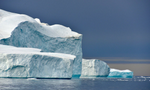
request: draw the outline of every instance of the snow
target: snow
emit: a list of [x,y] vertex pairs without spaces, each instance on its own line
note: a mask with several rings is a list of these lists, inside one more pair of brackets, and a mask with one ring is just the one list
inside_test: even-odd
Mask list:
[[77,37],[81,36],[81,34],[77,34],[79,33],[73,31],[68,27],[66,27],[62,25],[57,24],[51,25],[51,26],[46,23],[41,23],[40,19],[39,18],[35,18],[35,19],[38,23],[44,27],[44,30],[40,31],[42,33],[48,36],[53,37]]
[[127,69],[125,70],[120,70],[111,68],[110,71],[109,75],[108,76],[108,77],[121,78],[132,78],[133,76],[133,72],[132,71]]
[[73,63],[75,56],[73,55],[59,53],[41,52],[40,52],[41,50],[40,49],[28,48],[20,48],[11,46],[1,45],[0,46],[0,77],[19,77],[24,78],[22,77],[31,78],[70,78],[72,77],[73,67]]
[[94,59],[82,59],[82,70],[81,77],[79,78],[92,77],[104,77],[108,76],[110,68],[109,67],[105,62],[100,60]]
[[35,20],[28,16],[23,14],[18,14],[5,11],[1,9],[0,10],[0,39],[6,38],[10,37],[12,31],[17,27],[19,23],[26,21],[35,22]]
[[131,72],[131,71],[127,69],[125,70],[120,70],[111,68],[110,71],[111,72],[117,71],[118,72]]
[[73,59],[77,57],[76,56],[67,54],[59,53],[44,52],[40,52],[41,50],[42,49],[31,48],[27,48],[15,47],[11,46],[3,45],[0,44],[0,53],[11,54],[33,54],[44,55],[56,57],[70,59],[75,60]]
[[58,24],[49,26],[48,24],[42,23],[41,24],[40,19],[36,18],[34,19],[31,17],[27,15],[23,14],[18,14],[5,11],[1,9],[0,10],[0,39],[9,38],[11,36],[11,32],[22,22],[26,21],[30,21],[31,22],[40,24],[42,28],[43,26],[44,30],[40,30],[40,32],[48,36],[53,37],[78,37],[82,35],[75,32],[71,31],[72,30],[68,27],[63,26]]
[[51,37],[78,37],[82,35],[75,32],[71,31],[72,30],[68,27],[63,26],[63,25],[56,24],[51,26],[44,25],[43,27],[44,27],[46,31],[42,32],[44,34]]
[[18,54],[21,53],[19,54],[24,53],[34,53],[42,51],[40,49],[30,48],[26,48],[16,47],[5,45],[0,44],[0,53],[14,53]]

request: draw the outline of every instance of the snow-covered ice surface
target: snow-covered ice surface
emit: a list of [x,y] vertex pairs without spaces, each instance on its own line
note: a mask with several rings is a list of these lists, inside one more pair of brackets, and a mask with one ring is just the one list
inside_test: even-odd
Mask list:
[[56,57],[70,59],[75,60],[73,59],[77,56],[67,54],[59,53],[44,52],[40,52],[41,50],[42,49],[30,48],[24,48],[26,47],[22,48],[24,47],[20,48],[22,47],[17,47],[5,45],[0,44],[0,53],[11,54],[35,54],[44,55]]
[[93,77],[107,77],[109,73],[110,68],[109,67],[105,62],[100,60],[94,59],[82,59],[82,70],[81,77],[79,78]]
[[1,45],[0,46],[0,77],[22,77],[20,78],[26,77],[43,78],[70,78],[72,77],[73,61],[75,57],[74,55],[63,54],[59,53],[39,52],[41,51],[40,49],[28,48],[19,48],[11,46]]
[[0,10],[0,33],[1,31],[0,35],[0,39],[7,38],[9,38],[11,36],[11,32],[22,22],[26,21],[30,21],[31,22],[40,24],[44,29],[45,30],[38,30],[42,33],[48,36],[53,37],[78,37],[82,34],[79,34],[75,32],[71,31],[72,30],[68,27],[63,26],[58,24],[49,26],[48,24],[41,23],[39,19],[35,18],[37,19],[33,19],[33,18],[29,16],[24,14],[20,14],[8,12],[1,9]]
[[12,31],[17,27],[19,23],[24,21],[37,22],[35,20],[28,16],[23,14],[18,14],[5,11],[1,9],[0,10],[0,39],[6,38],[10,37]]
[[44,23],[41,23],[39,19],[34,19],[29,16],[22,14],[18,14],[5,11],[0,9],[0,44],[16,46],[17,47],[21,47],[36,48],[41,49],[42,52],[49,52],[62,53],[74,55],[76,56],[73,67],[73,74],[76,75],[80,75],[81,73],[82,55],[82,50],[81,46],[82,42],[82,34],[79,34],[73,31],[68,27],[63,26],[58,24],[53,25],[49,25]]
[[41,25],[43,25],[41,26],[45,29],[43,30],[39,30],[40,32],[50,37],[77,37],[77,39],[80,35],[81,37],[81,34],[77,34],[79,33],[73,31],[68,27],[66,27],[62,25],[57,24],[53,25],[50,26],[50,25],[43,23],[40,22],[40,19],[36,18],[34,19]]
[[109,77],[113,77],[116,78],[114,77],[119,78],[132,78],[133,76],[133,72],[129,70],[120,70],[111,68],[110,71],[109,75],[107,76]]

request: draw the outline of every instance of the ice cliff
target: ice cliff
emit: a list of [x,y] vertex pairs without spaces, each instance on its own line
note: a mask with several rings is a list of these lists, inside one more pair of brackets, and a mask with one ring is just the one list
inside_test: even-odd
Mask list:
[[95,59],[82,59],[82,69],[81,78],[86,77],[107,77],[109,75],[110,69],[108,65],[103,61]]
[[23,78],[23,77],[27,78],[31,77],[38,78],[70,78],[72,77],[73,63],[75,56],[73,55],[64,54],[58,53],[40,52],[41,51],[40,49],[28,48],[20,48],[11,46],[1,45],[0,46],[0,77],[19,77]]
[[133,72],[129,70],[120,70],[111,68],[110,71],[109,75],[107,76],[109,77],[111,77],[116,78],[114,77],[119,78],[132,78],[133,76]]
[[0,44],[16,46],[14,47],[20,47],[37,48],[42,50],[42,52],[49,52],[62,53],[69,54],[77,56],[76,57],[74,61],[73,68],[73,75],[80,75],[81,73],[82,55],[82,50],[81,46],[82,42],[82,35],[72,31],[71,30],[69,27],[66,27],[61,25],[55,24],[57,25],[50,25],[42,23],[41,23],[39,19],[34,19],[29,16],[22,14],[18,14],[9,12],[2,10],[0,10]]

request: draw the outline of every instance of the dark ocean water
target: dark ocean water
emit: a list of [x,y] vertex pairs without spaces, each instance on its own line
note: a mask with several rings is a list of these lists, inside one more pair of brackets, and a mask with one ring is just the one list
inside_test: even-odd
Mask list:
[[16,79],[4,78],[0,78],[0,90],[150,90],[150,76],[135,76],[132,78],[127,78],[129,79],[123,78],[92,78],[74,79],[36,79],[32,78],[28,79]]

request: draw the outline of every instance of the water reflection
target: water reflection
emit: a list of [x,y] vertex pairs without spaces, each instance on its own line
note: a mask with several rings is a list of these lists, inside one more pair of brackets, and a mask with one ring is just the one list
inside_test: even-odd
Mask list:
[[58,90],[65,90],[76,89],[81,84],[80,79],[74,79],[70,80],[66,79],[13,79],[1,78],[0,81],[0,89],[36,89],[34,90],[43,89]]

